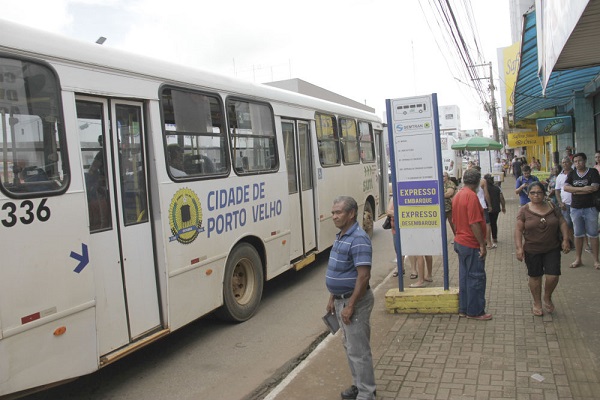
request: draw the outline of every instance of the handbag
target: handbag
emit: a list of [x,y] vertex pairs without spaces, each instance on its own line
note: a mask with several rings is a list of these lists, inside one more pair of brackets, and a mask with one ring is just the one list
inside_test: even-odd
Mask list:
[[384,230],[385,229],[388,230],[392,228],[391,221],[391,217],[389,216],[388,215],[382,226]]

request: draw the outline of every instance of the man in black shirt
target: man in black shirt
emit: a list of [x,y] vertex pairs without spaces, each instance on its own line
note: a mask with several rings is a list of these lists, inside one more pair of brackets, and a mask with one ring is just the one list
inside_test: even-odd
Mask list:
[[571,218],[573,222],[576,252],[576,259],[569,267],[576,268],[582,264],[581,258],[586,234],[592,247],[592,254],[594,258],[594,267],[600,270],[598,231],[598,211],[594,205],[594,194],[600,187],[600,175],[596,169],[586,167],[587,158],[585,153],[576,153],[573,158],[575,168],[569,174],[566,179],[564,189],[566,191],[572,193],[571,214]]

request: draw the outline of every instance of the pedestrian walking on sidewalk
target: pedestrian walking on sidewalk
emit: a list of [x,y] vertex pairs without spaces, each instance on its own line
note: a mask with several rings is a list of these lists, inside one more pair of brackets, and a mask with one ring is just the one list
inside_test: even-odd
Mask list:
[[555,186],[555,195],[558,207],[559,207],[563,216],[566,221],[569,228],[569,239],[573,247],[575,244],[573,228],[573,224],[570,213],[571,208],[572,194],[563,190],[566,179],[572,170],[572,163],[571,158],[565,156],[562,160],[563,171],[557,176]]
[[569,267],[576,268],[582,265],[582,254],[586,235],[591,245],[592,254],[594,259],[594,267],[600,270],[598,231],[598,211],[594,205],[594,194],[600,187],[600,175],[596,169],[586,167],[587,156],[583,153],[576,153],[573,157],[575,169],[570,172],[566,179],[563,190],[572,193],[571,210],[571,218],[573,222],[576,252],[576,259]]
[[336,313],[343,336],[343,342],[353,380],[353,384],[341,394],[342,399],[353,399],[370,400],[375,399],[376,388],[370,341],[370,317],[374,304],[374,296],[369,284],[372,261],[372,246],[369,238],[365,231],[361,229],[356,220],[358,209],[355,199],[347,196],[339,196],[334,200],[332,208],[332,219],[336,227],[340,230],[336,237],[331,250],[326,275],[326,285],[330,293],[329,300],[326,308],[328,313]]
[[528,192],[528,188],[531,183],[540,180],[535,176],[531,175],[531,169],[528,165],[522,166],[522,174],[516,181],[515,194],[519,195],[520,204],[521,206],[529,202]]
[[497,223],[500,212],[504,213],[506,212],[505,201],[503,194],[500,187],[494,184],[494,177],[490,174],[486,174],[484,177],[488,184],[488,190],[491,202],[491,207],[492,211],[489,212],[490,225],[490,229],[487,234],[491,234],[491,238],[488,238],[488,248],[497,249],[497,241],[498,227]]
[[[491,224],[490,217],[489,213],[493,211],[492,204],[488,188],[489,188],[488,183],[485,179],[480,179],[480,186],[477,192],[477,196],[481,205],[483,209],[486,226],[486,233],[485,235],[488,241],[487,244],[488,249],[492,249],[491,234]],[[473,168],[476,169],[481,173],[481,167],[477,166]]]
[[[529,187],[529,196],[531,201],[519,209],[514,235],[517,259],[522,262],[524,260],[527,268],[529,279],[529,286],[533,299],[533,305],[532,312],[534,316],[543,316],[543,309],[551,314],[554,310],[552,299],[552,294],[558,283],[561,272],[560,256],[561,247],[565,254],[570,251],[570,247],[567,223],[559,209],[550,202],[545,200],[545,192],[543,184],[539,182],[533,182]],[[542,304],[542,278],[545,274],[544,292]],[[558,235],[562,233],[562,239]]]
[[456,231],[454,250],[458,254],[459,264],[459,315],[478,320],[492,320],[492,315],[485,312],[486,274],[485,270],[486,244],[486,224],[483,209],[476,194],[481,180],[481,173],[475,169],[466,170],[463,176],[464,187],[453,198],[453,220]]
[[521,159],[515,156],[511,165],[512,170],[514,178],[517,179],[522,175],[522,171],[521,168],[522,166]]

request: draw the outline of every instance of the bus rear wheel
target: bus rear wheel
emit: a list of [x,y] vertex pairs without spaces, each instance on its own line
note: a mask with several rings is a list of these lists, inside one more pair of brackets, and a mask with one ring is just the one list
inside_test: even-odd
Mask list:
[[373,209],[371,204],[368,200],[365,204],[363,215],[363,221],[362,226],[364,231],[368,234],[369,238],[372,238],[373,234],[373,223],[374,219],[373,215]]
[[263,286],[263,268],[260,256],[254,247],[246,243],[243,243],[236,246],[229,255],[226,265],[223,286],[223,306],[217,310],[217,316],[225,321],[241,322],[245,321],[252,317],[258,308],[262,296]]

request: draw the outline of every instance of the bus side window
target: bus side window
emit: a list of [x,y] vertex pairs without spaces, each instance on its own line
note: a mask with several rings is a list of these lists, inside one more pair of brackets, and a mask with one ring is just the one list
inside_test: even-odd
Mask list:
[[359,121],[358,125],[359,129],[360,150],[361,158],[362,163],[371,163],[376,161],[375,153],[375,147],[372,129],[372,127],[370,123],[362,121]]
[[[165,156],[168,171],[172,179],[206,178],[226,175],[229,170],[229,164],[224,113],[223,107],[218,96],[173,88],[164,88],[161,93],[161,108],[164,122]],[[175,146],[183,151],[181,163],[178,167],[168,164],[171,157],[170,152]]]
[[229,122],[231,147],[234,155],[234,164],[237,174],[260,173],[277,171],[279,166],[273,113],[270,107],[266,104],[237,99],[227,99],[227,117]]
[[340,118],[341,148],[342,146],[342,156],[344,164],[355,164],[359,162],[359,149],[357,129],[355,120],[347,118]]
[[66,159],[66,142],[64,138],[64,126],[60,96],[60,86],[58,79],[50,69],[40,64],[6,57],[0,57],[0,75],[12,77],[2,81],[2,91],[5,95],[0,100],[0,189],[10,197],[21,197],[46,196],[51,192],[65,191],[69,181],[68,163]]
[[340,159],[339,140],[336,120],[335,116],[316,113],[315,117],[316,131],[320,163],[323,167],[340,165]]

